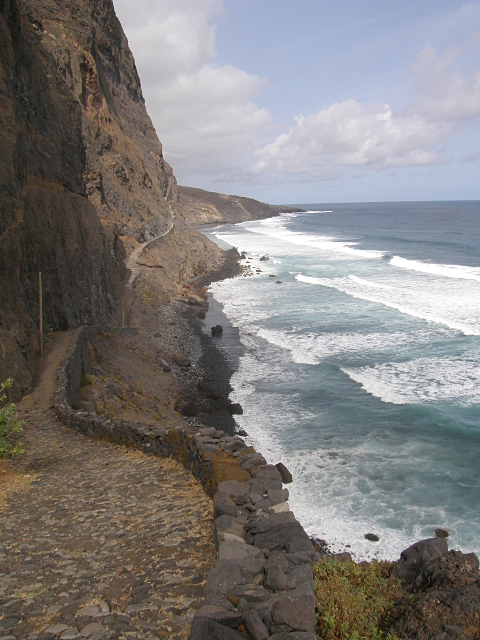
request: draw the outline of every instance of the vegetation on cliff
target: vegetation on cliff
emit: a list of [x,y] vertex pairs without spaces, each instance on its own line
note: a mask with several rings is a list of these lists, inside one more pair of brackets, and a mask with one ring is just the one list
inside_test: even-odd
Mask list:
[[4,392],[6,388],[12,388],[13,380],[10,378],[5,381],[0,383],[0,406],[0,422],[0,459],[21,453],[23,453],[23,446],[21,442],[15,442],[16,435],[22,428],[25,422],[17,420],[16,411],[16,407],[14,402],[7,402],[7,396]]
[[399,604],[405,596],[405,591],[400,581],[393,574],[393,563],[387,562],[356,563],[350,560],[342,562],[335,558],[328,558],[314,565],[314,577],[318,624],[317,635],[323,640],[377,640],[383,637],[393,639],[397,637],[389,632],[393,616],[398,617]]

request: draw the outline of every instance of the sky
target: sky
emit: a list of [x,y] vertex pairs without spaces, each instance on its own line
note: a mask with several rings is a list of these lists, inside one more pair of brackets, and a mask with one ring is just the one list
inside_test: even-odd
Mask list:
[[135,0],[113,0],[135,58],[148,111],[179,184],[252,197],[270,203],[310,203],[419,200],[480,200],[480,0],[465,2],[450,0],[339,0],[333,3],[322,0]]

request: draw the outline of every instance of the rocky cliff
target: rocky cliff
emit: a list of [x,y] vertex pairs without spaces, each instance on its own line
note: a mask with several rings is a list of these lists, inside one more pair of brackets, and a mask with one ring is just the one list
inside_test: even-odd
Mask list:
[[219,222],[237,223],[242,221],[266,218],[284,213],[303,210],[294,207],[275,205],[271,205],[249,198],[210,192],[195,188],[180,186],[180,208],[182,216],[187,223],[198,225]]
[[[176,257],[168,263],[175,272],[163,275],[166,281],[175,283],[221,262],[220,251],[177,218],[179,194],[173,172],[163,158],[161,145],[145,108],[140,82],[132,55],[111,0],[0,0],[0,378],[15,377],[17,396],[33,384],[39,347],[38,271],[43,273],[45,326],[60,329],[91,323],[117,323],[127,255],[140,243],[153,239],[173,227],[170,242],[165,242],[165,250]],[[182,238],[182,246],[175,246],[175,233]]]

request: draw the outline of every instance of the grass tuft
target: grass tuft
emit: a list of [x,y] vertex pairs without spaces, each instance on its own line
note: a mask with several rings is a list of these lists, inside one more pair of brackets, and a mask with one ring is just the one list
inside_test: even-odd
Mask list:
[[382,638],[386,640],[399,640],[389,632],[393,620],[398,614],[398,609],[406,594],[399,580],[393,576],[393,563],[375,561],[359,564],[352,561],[340,562],[335,558],[328,558],[314,565],[314,575],[317,618],[317,636],[322,640],[378,640]]

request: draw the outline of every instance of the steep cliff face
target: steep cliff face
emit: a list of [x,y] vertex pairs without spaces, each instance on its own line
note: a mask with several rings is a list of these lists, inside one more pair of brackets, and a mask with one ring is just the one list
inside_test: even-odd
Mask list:
[[283,213],[298,211],[302,211],[301,209],[277,205],[271,205],[249,198],[210,192],[195,188],[180,186],[180,203],[181,215],[187,223],[197,225],[218,222],[238,223],[242,221],[266,218]]
[[123,249],[114,236],[104,230],[93,205],[87,200],[83,174],[85,163],[85,149],[82,136],[82,106],[66,85],[49,53],[42,45],[39,25],[29,11],[30,7],[12,0],[3,0],[0,4],[0,330],[0,380],[12,375],[17,385],[16,395],[30,386],[34,377],[35,357],[38,352],[38,272],[42,270],[44,287],[44,323],[58,329],[85,323],[115,321],[122,269]]
[[111,0],[34,0],[28,3],[30,15],[37,25],[37,31],[42,47],[49,52],[66,86],[77,99],[82,111],[82,132],[86,155],[84,178],[87,195],[97,210],[104,224],[113,227],[115,233],[133,237],[142,243],[165,232],[178,210],[178,190],[172,170],[163,158],[161,145],[151,121],[146,111],[140,83],[133,56]]
[[94,323],[117,323],[127,255],[138,245],[173,229],[164,245],[165,256],[157,248],[155,257],[169,266],[163,270],[164,294],[174,295],[182,279],[215,266],[222,260],[218,249],[179,219],[179,192],[171,168],[163,159],[162,148],[146,110],[136,67],[111,0],[0,0],[0,378],[15,377],[17,396],[33,384],[39,347],[38,271],[44,275],[44,325],[59,329]]

